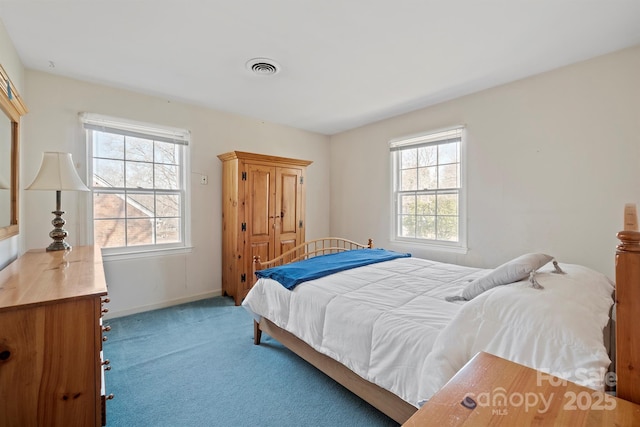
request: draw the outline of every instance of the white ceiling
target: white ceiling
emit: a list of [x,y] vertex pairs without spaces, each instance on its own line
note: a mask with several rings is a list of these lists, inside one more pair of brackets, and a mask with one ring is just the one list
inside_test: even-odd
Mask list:
[[[187,102],[325,134],[333,134],[399,114],[640,43],[640,0],[190,0],[0,0],[0,16],[25,67],[154,95],[171,100]],[[268,57],[280,63],[281,71],[272,77],[255,75],[246,70],[245,63],[253,57]]]

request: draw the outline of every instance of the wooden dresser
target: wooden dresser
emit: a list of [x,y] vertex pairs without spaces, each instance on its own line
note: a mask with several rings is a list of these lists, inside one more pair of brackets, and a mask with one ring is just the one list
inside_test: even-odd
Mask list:
[[538,425],[543,426],[640,426],[640,406],[541,372],[481,351],[466,365],[439,391],[402,426],[408,427],[443,426],[487,426],[491,425],[520,426]]
[[305,238],[305,197],[304,174],[311,161],[279,157],[236,151],[217,156],[223,162],[222,219],[222,290],[224,294],[234,297],[236,305],[240,304],[257,279],[253,275],[253,256],[259,256],[263,262],[272,259],[303,242]]
[[105,424],[105,400],[109,398],[104,394],[102,353],[103,331],[101,319],[107,292],[100,247],[80,246],[67,251],[46,252],[42,250],[29,251],[0,271],[0,427],[57,426],[99,426]]

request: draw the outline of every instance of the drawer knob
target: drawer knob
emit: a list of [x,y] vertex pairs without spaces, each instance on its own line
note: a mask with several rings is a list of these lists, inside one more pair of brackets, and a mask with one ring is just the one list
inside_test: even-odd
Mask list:
[[112,400],[114,398],[114,394],[112,393],[110,394],[106,396],[105,395],[105,400]]
[[111,326],[107,325],[108,326],[105,326],[101,329],[105,332],[107,332],[111,330]]
[[108,365],[110,364],[110,360],[109,359],[105,359],[102,363],[102,365]]
[[106,313],[110,310],[107,308],[103,308],[102,311],[102,313]]
[[105,342],[109,339],[108,338],[107,336],[103,336],[102,339],[103,342]]
[[109,365],[107,366],[105,366],[104,369],[106,371],[110,371],[112,367]]
[[110,298],[107,297],[107,298],[102,299],[102,303],[108,303],[110,302]]
[[464,407],[472,410],[476,408],[477,404],[474,399],[469,396],[466,396],[461,402],[462,406],[464,406]]

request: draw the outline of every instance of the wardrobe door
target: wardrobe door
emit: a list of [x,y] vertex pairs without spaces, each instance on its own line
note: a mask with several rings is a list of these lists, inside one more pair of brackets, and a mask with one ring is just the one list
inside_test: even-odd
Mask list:
[[275,257],[283,253],[301,243],[304,237],[304,229],[302,209],[303,209],[302,170],[295,168],[290,168],[278,167],[276,171],[275,227]]
[[276,167],[257,164],[246,164],[247,177],[245,197],[246,209],[246,243],[249,252],[245,258],[247,280],[243,283],[246,290],[250,289],[256,279],[252,277],[252,261],[254,256],[260,256],[261,260],[271,260],[275,255],[274,239],[275,233],[276,181]]

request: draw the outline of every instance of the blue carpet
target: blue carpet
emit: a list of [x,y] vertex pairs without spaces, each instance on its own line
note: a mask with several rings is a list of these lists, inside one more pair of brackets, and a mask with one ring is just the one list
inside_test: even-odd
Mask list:
[[231,298],[217,297],[209,299],[106,321],[112,328],[104,345],[104,354],[111,362],[112,370],[105,373],[107,393],[113,393],[115,398],[107,402],[107,426],[172,426],[392,426],[398,426],[395,422],[326,376],[264,333],[260,347],[253,345],[253,321],[244,308],[234,306]]

